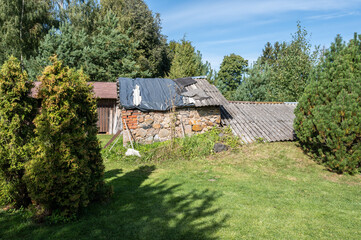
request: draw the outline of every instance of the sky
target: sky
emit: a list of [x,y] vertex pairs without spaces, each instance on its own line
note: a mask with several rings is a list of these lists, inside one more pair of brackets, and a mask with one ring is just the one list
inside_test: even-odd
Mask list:
[[262,50],[267,42],[285,41],[290,43],[292,34],[297,31],[297,20],[305,28],[310,35],[309,39],[313,46],[320,45],[328,48],[338,33],[347,41],[353,37],[355,32],[361,33],[361,0],[274,0],[270,1],[262,0],[184,0],[180,1],[164,0],[144,0],[154,13],[160,13],[162,32],[170,40],[178,41],[184,37],[192,42],[193,46],[202,53],[203,60],[211,63],[212,68],[218,70],[224,56],[233,53],[240,55],[251,63],[256,60],[262,54]]

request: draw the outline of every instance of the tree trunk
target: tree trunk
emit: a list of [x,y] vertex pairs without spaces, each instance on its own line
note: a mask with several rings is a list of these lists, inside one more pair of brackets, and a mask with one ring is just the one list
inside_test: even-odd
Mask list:
[[23,36],[22,31],[23,33],[23,22],[24,12],[25,4],[25,0],[22,0],[22,5],[20,21],[20,27],[19,31],[20,43],[21,47],[20,45],[20,51],[21,57],[20,55],[21,66],[24,71],[23,58]]

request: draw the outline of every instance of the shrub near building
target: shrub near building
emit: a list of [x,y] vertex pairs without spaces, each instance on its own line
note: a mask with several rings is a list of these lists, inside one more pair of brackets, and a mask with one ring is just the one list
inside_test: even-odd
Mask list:
[[37,133],[34,159],[28,163],[26,176],[31,199],[40,211],[38,214],[54,214],[66,218],[73,216],[77,213],[79,209],[86,206],[92,201],[103,197],[105,187],[103,180],[104,166],[100,151],[101,150],[97,136],[97,124],[96,103],[91,88],[87,83],[87,78],[82,71],[76,71],[63,66],[55,57],[51,59],[54,64],[46,67],[39,79],[41,82],[38,97],[42,99],[42,109],[34,121]]
[[34,136],[34,126],[32,123],[36,113],[35,102],[29,95],[32,85],[28,80],[26,72],[22,71],[19,61],[15,57],[11,57],[3,65],[0,72],[0,204],[10,204],[17,208],[30,204],[30,200],[26,186],[23,178],[25,171],[24,164],[30,160],[31,156],[31,151],[30,151]]
[[339,173],[347,172],[352,173],[360,171],[361,157],[361,40],[361,35],[356,36],[346,45],[339,36],[336,39],[326,54],[314,76],[312,81],[308,86],[303,94],[295,111],[296,117],[294,125],[297,136],[302,146],[308,151],[320,162],[324,163],[329,169]]

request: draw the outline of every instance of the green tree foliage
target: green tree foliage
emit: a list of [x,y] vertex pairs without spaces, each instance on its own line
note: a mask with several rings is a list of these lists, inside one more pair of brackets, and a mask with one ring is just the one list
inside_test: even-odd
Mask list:
[[26,72],[22,71],[19,61],[14,56],[4,63],[1,69],[0,76],[0,187],[0,202],[5,203],[9,203],[18,208],[22,206],[27,206],[30,202],[25,182],[23,178],[25,171],[24,165],[31,159],[31,151],[30,151],[34,136],[34,125],[32,123],[36,113],[36,104],[33,99],[28,96],[33,85],[28,80]]
[[89,35],[91,35],[95,29],[94,25],[100,13],[100,7],[97,0],[53,0],[55,6],[57,6],[55,9],[56,15],[61,23],[68,23],[77,29],[81,29],[85,31]]
[[298,101],[309,81],[311,75],[317,62],[317,55],[318,51],[311,53],[311,46],[309,43],[307,31],[298,23],[297,26],[297,32],[293,35],[291,43],[281,42],[283,43],[276,42],[273,46],[268,42],[263,50],[262,56],[253,64],[243,82],[238,88],[235,95],[235,100],[252,101],[274,101],[293,102]]
[[96,100],[93,95],[92,87],[87,84],[88,78],[82,71],[76,71],[63,66],[63,63],[52,57],[53,65],[46,67],[40,79],[41,83],[38,95],[42,100],[42,108],[34,121],[36,128],[36,142],[33,159],[26,166],[26,177],[31,198],[35,204],[49,213],[57,213],[64,217],[69,217],[78,212],[79,208],[85,207],[92,201],[101,197],[100,193],[104,188],[103,176],[104,170],[100,144],[97,138],[97,125]]
[[41,40],[51,27],[53,23],[53,17],[51,10],[52,5],[50,0],[2,0],[0,3],[0,64],[3,64],[6,59],[11,55],[13,55],[22,61],[35,54]]
[[272,68],[269,88],[271,93],[270,100],[275,101],[296,102],[303,93],[305,88],[309,81],[309,77],[313,66],[310,49],[311,47],[307,38],[308,33],[305,29],[301,27],[300,22],[296,25],[298,29],[291,42],[288,46],[284,48],[280,55],[277,54],[277,59]]
[[241,83],[243,77],[247,70],[248,60],[243,59],[241,56],[234,54],[230,54],[229,56],[225,56],[222,62],[215,82],[217,87],[221,92],[227,99],[234,99],[234,94],[237,88]]
[[172,79],[194,76],[203,76],[208,75],[212,71],[208,62],[204,63],[202,61],[202,56],[200,52],[195,50],[191,42],[184,38],[179,42],[171,42],[170,47],[172,59],[170,71],[168,77]]
[[170,61],[168,55],[168,50],[165,36],[161,34],[161,26],[159,14],[153,14],[146,4],[143,0],[100,0],[104,13],[110,9],[120,18],[119,25],[120,31],[128,36],[132,43],[137,44],[135,55],[137,64],[141,67],[137,77],[163,77],[168,73],[170,66]]
[[263,65],[267,63],[268,65],[273,66],[278,60],[283,52],[283,51],[287,46],[288,45],[284,42],[280,43],[279,42],[275,42],[273,46],[272,45],[270,42],[267,42],[262,52],[262,56],[260,58],[260,62],[259,64]]
[[119,76],[130,77],[134,77],[140,74],[139,66],[136,64],[134,54],[135,50],[135,46],[126,35],[121,33],[117,27],[118,23],[118,18],[109,11],[105,16],[98,16],[94,23],[94,29],[92,35],[87,34],[86,30],[67,23],[62,24],[59,30],[52,29],[41,44],[39,50],[39,54],[33,62],[31,74],[33,78],[49,63],[49,57],[56,54],[61,61],[66,65],[73,68],[83,68],[84,72],[90,76],[91,81],[115,81]]
[[356,36],[346,45],[339,36],[327,51],[321,61],[317,74],[314,74],[311,82],[307,87],[305,92],[300,100],[295,112],[296,116],[294,124],[296,133],[302,146],[314,156],[319,162],[323,163],[330,169],[339,173],[345,172],[354,173],[360,170],[361,160],[361,35]]
[[267,62],[264,64],[260,63],[261,59],[257,59],[259,60],[248,70],[248,76],[244,78],[242,82],[236,90],[234,96],[234,100],[251,101],[264,101],[269,98],[270,94],[268,86],[269,86],[270,76],[270,67]]

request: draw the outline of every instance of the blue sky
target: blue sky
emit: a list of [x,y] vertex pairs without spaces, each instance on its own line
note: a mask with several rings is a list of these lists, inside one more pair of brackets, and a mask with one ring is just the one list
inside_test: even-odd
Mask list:
[[267,41],[273,43],[277,41],[290,41],[292,33],[296,32],[297,20],[301,21],[301,25],[311,34],[310,39],[313,46],[319,45],[328,47],[337,34],[341,34],[345,41],[353,37],[354,32],[361,34],[361,0],[275,0],[271,1],[261,0],[246,1],[242,0],[186,0],[178,1],[156,0],[145,0],[151,10],[156,13],[160,13],[163,28],[162,33],[167,36],[169,40],[179,40],[185,35],[202,54],[204,60],[209,61],[214,69],[218,70],[224,56],[233,53],[238,54],[251,62],[255,61],[261,54],[263,48]]

